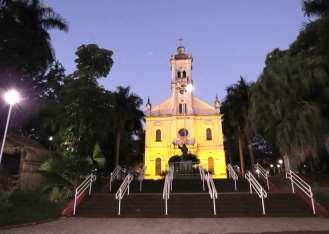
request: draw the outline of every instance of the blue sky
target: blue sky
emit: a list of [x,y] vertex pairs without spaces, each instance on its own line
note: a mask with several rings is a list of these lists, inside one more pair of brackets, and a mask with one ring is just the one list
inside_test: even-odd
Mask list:
[[221,99],[225,97],[225,88],[238,80],[240,75],[244,76],[248,81],[255,81],[262,71],[266,54],[276,48],[286,49],[296,38],[305,20],[301,7],[302,0],[193,0],[96,0],[92,1],[64,0],[45,0],[45,2],[68,21],[70,29],[68,33],[51,31],[52,42],[58,60],[62,62],[68,73],[72,72],[75,68],[74,60],[76,48],[82,44],[95,43],[101,47],[113,50],[114,65],[108,77],[100,82],[104,87],[111,90],[120,85],[125,86],[131,86],[133,92],[142,97],[145,102],[150,95],[152,104],[156,104],[168,97],[170,93],[170,81],[169,58],[176,50],[178,39],[182,38],[187,51],[193,55],[193,76],[195,87],[194,94],[212,104],[217,93]]

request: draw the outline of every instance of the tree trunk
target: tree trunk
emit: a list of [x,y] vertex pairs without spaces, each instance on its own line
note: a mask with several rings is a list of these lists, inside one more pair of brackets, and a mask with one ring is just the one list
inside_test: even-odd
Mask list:
[[244,158],[243,153],[243,146],[242,137],[239,133],[238,140],[239,146],[240,162],[241,173],[244,178],[245,172]]
[[122,131],[118,130],[116,136],[116,146],[115,161],[115,167],[118,166],[119,166],[119,160],[120,148],[121,132]]
[[232,162],[233,161],[232,158],[231,150],[227,150],[226,154],[228,155],[229,162],[232,166],[233,165]]
[[246,137],[247,139],[248,150],[250,158],[251,165],[251,169],[253,173],[254,172],[255,160],[253,151],[251,142],[248,137]]
[[284,164],[284,168],[286,173],[290,171],[289,170],[291,169],[290,163],[290,160],[286,152],[283,157]]

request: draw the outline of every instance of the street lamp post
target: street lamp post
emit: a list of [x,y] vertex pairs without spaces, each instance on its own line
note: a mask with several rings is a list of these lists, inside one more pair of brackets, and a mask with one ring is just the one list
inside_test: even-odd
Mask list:
[[13,106],[20,101],[20,96],[18,92],[14,89],[10,89],[12,90],[7,91],[4,96],[5,101],[9,104],[9,109],[7,117],[5,129],[3,138],[1,147],[0,156],[0,164],[1,164],[3,152],[4,150],[5,142],[7,134],[8,128],[9,123],[12,110]]

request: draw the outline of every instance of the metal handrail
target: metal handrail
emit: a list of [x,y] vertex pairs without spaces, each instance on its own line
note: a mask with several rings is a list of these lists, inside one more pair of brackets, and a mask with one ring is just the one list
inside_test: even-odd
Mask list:
[[292,192],[295,193],[295,190],[294,185],[295,185],[310,198],[312,206],[312,210],[314,215],[316,214],[314,202],[312,189],[310,185],[304,180],[291,170],[290,169],[287,173],[286,171],[286,177],[288,180],[289,178],[291,182]]
[[249,182],[250,194],[252,194],[252,189],[254,189],[254,190],[257,194],[261,200],[262,202],[262,212],[264,216],[266,214],[265,209],[264,199],[267,198],[267,193],[266,191],[257,180],[249,170],[245,175],[245,177],[248,181]]
[[227,164],[227,168],[228,172],[230,178],[234,180],[234,183],[235,191],[237,191],[237,184],[238,176],[231,164]]
[[130,184],[133,179],[133,175],[129,173],[128,173],[115,195],[115,197],[118,201],[119,199],[118,214],[119,216],[121,213],[121,201],[127,191],[127,195],[131,194],[130,193]]
[[208,186],[208,190],[210,197],[213,201],[213,212],[215,216],[216,214],[216,200],[218,197],[217,189],[216,188],[211,174],[208,172],[205,177],[206,177],[207,184]]
[[77,214],[76,213],[77,203],[77,201],[87,188],[89,188],[89,190],[88,194],[91,195],[91,190],[93,182],[96,181],[96,174],[95,176],[92,172],[91,174],[87,176],[83,182],[75,189],[75,196],[74,200],[73,215]]
[[170,166],[167,175],[165,177],[163,192],[162,196],[165,201],[165,215],[169,214],[168,213],[168,201],[170,197],[170,193],[172,190],[172,185],[174,169],[173,166]]
[[256,163],[255,166],[255,171],[259,179],[260,175],[261,176],[266,180],[267,190],[271,189],[270,188],[269,183],[269,171],[264,168],[258,163]]
[[115,180],[119,180],[121,179],[121,175],[123,171],[123,167],[122,169],[119,165],[117,166],[116,166],[114,170],[110,173],[109,189],[110,193],[112,188],[112,184]]
[[202,166],[200,164],[199,169],[200,176],[202,183],[203,191],[205,191],[205,185],[206,175],[204,170]]
[[144,165],[141,171],[138,176],[139,186],[139,190],[141,193],[142,189],[142,184],[143,182],[146,169],[146,166]]

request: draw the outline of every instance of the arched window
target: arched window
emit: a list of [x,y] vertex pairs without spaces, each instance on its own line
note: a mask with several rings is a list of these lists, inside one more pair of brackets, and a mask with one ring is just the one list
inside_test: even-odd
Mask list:
[[208,160],[208,170],[210,173],[214,173],[214,159],[211,157],[209,157]]
[[161,140],[161,131],[162,130],[158,129],[156,131],[156,142],[160,142]]
[[186,71],[182,71],[184,72],[182,74],[184,79],[186,76]]
[[177,77],[180,78],[181,78],[181,72],[179,70],[177,73]]
[[155,163],[155,174],[156,176],[160,176],[161,174],[161,159],[160,158],[156,158]]
[[210,141],[211,139],[212,141],[212,132],[210,128],[207,128],[206,131],[206,140]]

